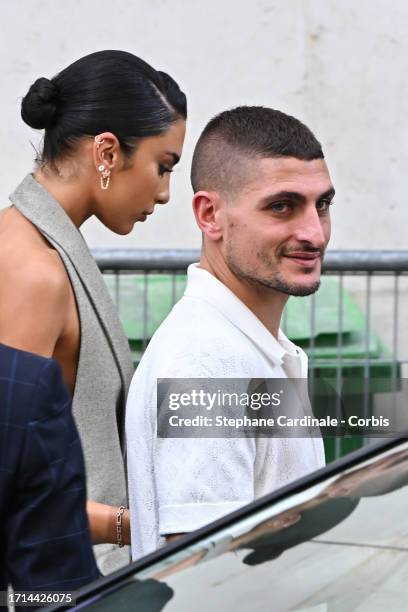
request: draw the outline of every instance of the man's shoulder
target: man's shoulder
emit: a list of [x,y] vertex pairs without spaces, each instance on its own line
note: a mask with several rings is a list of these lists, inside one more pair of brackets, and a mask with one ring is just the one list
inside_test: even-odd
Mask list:
[[203,345],[212,345],[217,342],[219,338],[232,338],[236,342],[245,337],[241,330],[228,316],[228,314],[219,309],[212,303],[202,298],[187,296],[183,296],[180,301],[176,303],[172,310],[163,322],[156,332],[153,338],[157,337],[162,340],[166,335],[177,338],[179,343],[183,343],[190,344],[192,339],[198,341]]
[[12,408],[11,413],[16,418],[23,419],[41,416],[43,411],[51,406],[51,398],[59,401],[61,392],[64,400],[69,398],[68,391],[64,384],[60,367],[54,359],[45,357],[9,346],[0,343],[0,395],[4,401],[10,402]]
[[245,376],[248,371],[251,375],[256,369],[259,357],[248,338],[226,317],[210,305],[201,300],[194,300],[194,305],[191,298],[182,298],[157,330],[149,344],[134,375],[135,382],[139,391],[145,386],[151,389],[151,383],[158,378],[224,378]]
[[0,343],[0,376],[3,382],[13,383],[24,382],[27,384],[36,384],[39,378],[50,366],[53,360],[49,358]]
[[221,337],[237,339],[243,335],[241,331],[224,313],[217,309],[215,305],[202,298],[183,296],[174,306],[171,311],[158,328],[153,336],[150,344],[163,343],[169,342],[174,346],[186,345],[190,346],[193,342],[198,343],[202,346],[206,345],[211,346]]
[[[4,459],[9,474],[16,478],[26,478],[25,483],[30,480],[27,470],[36,477],[35,466],[40,464],[44,457],[48,457],[52,448],[61,450],[63,441],[67,435],[67,417],[70,413],[70,397],[63,381],[60,367],[55,360],[0,344],[0,403],[2,415],[0,430],[7,431],[7,435],[10,440]],[[46,455],[42,452],[44,448],[48,449]],[[39,449],[38,444],[43,445]]]

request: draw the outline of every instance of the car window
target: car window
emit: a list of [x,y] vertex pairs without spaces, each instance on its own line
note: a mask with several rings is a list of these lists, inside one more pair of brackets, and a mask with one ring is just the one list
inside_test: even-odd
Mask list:
[[239,612],[260,610],[324,612],[406,610],[405,586],[408,582],[408,522],[406,509],[408,505],[408,447],[405,443],[334,476],[330,476],[306,489],[277,501],[202,538],[197,541],[142,568],[136,562],[134,574],[101,593],[92,600],[84,600],[83,605],[92,610],[165,610],[171,612],[218,610]]

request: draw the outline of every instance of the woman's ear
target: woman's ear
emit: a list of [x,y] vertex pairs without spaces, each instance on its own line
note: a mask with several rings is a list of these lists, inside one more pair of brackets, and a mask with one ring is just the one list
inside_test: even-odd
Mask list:
[[214,192],[200,191],[194,194],[192,203],[193,209],[197,224],[202,232],[209,240],[216,241],[220,240],[223,235],[222,216],[223,202],[218,193]]
[[104,165],[106,169],[112,171],[118,164],[122,155],[119,140],[112,132],[104,132],[94,137],[93,152],[93,159],[96,170],[102,165]]

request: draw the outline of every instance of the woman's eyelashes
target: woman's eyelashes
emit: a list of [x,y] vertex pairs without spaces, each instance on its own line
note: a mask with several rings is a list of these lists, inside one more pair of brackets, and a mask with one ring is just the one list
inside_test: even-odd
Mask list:
[[159,164],[159,176],[162,177],[167,173],[169,173],[173,172],[173,168],[166,166],[162,164]]

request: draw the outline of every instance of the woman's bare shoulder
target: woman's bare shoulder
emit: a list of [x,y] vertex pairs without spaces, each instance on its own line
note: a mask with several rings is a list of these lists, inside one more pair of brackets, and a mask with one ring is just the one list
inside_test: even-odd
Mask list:
[[1,243],[0,256],[0,273],[3,283],[9,282],[27,285],[29,289],[38,285],[62,289],[65,285],[69,286],[69,279],[61,259],[58,254],[35,227],[17,211],[12,211],[10,210],[7,220],[4,216],[0,219],[0,239]]
[[0,253],[0,340],[7,344],[22,346],[17,340],[30,336],[30,347],[39,349],[33,351],[43,354],[50,354],[64,327],[66,319],[70,293],[70,282],[64,266],[57,252],[40,237],[36,228],[14,225],[14,234],[0,225],[1,248]]
[[18,286],[24,293],[37,289],[53,293],[58,293],[63,292],[70,287],[69,279],[64,266],[58,254],[50,249],[43,249],[36,246],[28,245],[20,245],[16,242],[16,248],[7,252],[6,248],[0,256],[0,276],[2,283],[2,292],[8,287]]

